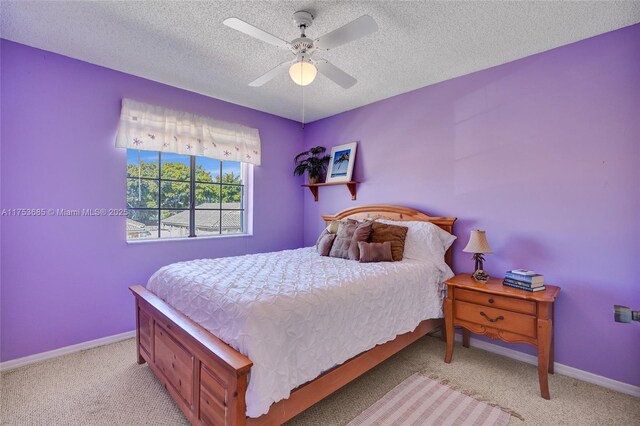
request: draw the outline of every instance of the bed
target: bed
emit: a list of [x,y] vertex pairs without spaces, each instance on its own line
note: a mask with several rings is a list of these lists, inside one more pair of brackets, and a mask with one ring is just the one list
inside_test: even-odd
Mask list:
[[[426,284],[431,280],[442,282],[443,267],[432,263],[407,260],[383,264],[361,264],[350,260],[319,257],[312,247],[281,252],[242,256],[221,260],[204,259],[170,265],[160,269],[149,281],[148,288],[131,286],[136,302],[138,363],[147,363],[192,424],[236,425],[255,424],[265,425],[285,422],[421,337],[442,325],[441,287],[436,283]],[[456,218],[433,217],[406,207],[377,205],[358,207],[322,217],[328,223],[334,220],[367,218],[430,222],[451,233]],[[452,265],[450,248],[444,256],[447,265]],[[251,280],[252,286],[238,285],[238,281]]]

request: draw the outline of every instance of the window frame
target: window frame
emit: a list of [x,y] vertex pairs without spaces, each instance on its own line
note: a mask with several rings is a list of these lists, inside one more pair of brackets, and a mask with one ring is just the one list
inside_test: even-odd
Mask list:
[[[203,156],[189,155],[189,176],[188,180],[162,178],[163,152],[159,151],[147,151],[157,153],[158,177],[138,176],[130,176],[126,173],[127,187],[129,179],[144,180],[156,183],[158,188],[158,193],[156,201],[156,207],[129,207],[129,203],[126,199],[127,211],[143,211],[156,212],[157,234],[148,238],[130,238],[126,232],[126,242],[130,243],[177,240],[199,238],[212,238],[246,236],[250,234],[249,212],[248,189],[250,173],[249,163],[216,159],[219,163],[220,182],[207,182],[196,179],[197,158],[210,158]],[[189,211],[188,236],[162,237],[162,211],[171,211],[176,212]],[[189,207],[162,207],[162,186],[163,182],[189,183]],[[196,203],[196,184],[216,185],[219,189],[218,208],[197,208]],[[217,233],[197,234],[196,213],[198,211],[219,211],[219,224]],[[223,208],[223,201],[222,190],[224,186],[240,187],[240,208]],[[240,226],[241,232],[223,233],[223,213],[227,211],[240,211]],[[242,183],[238,184],[225,183],[222,181],[223,175],[223,165],[225,161],[229,163],[238,163],[240,167],[240,178]],[[142,163],[139,155],[137,167],[142,168]],[[145,151],[127,148],[127,152],[132,151]]]

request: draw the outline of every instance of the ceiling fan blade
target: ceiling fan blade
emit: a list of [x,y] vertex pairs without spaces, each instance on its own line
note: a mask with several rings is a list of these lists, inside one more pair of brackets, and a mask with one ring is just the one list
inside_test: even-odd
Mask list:
[[266,73],[256,79],[249,84],[249,86],[258,87],[263,85],[274,78],[282,71],[286,69],[291,65],[291,61],[287,61],[278,65]]
[[237,18],[233,17],[224,20],[223,23],[227,26],[241,32],[267,43],[283,48],[289,48],[291,44],[271,34]]
[[378,26],[374,19],[368,15],[364,15],[341,27],[322,36],[315,40],[315,44],[316,48],[324,50],[332,49],[363,37],[377,31],[378,30]]
[[351,87],[357,83],[356,79],[340,69],[334,65],[326,61],[316,62],[316,66],[319,72],[337,84],[345,89],[347,89]]

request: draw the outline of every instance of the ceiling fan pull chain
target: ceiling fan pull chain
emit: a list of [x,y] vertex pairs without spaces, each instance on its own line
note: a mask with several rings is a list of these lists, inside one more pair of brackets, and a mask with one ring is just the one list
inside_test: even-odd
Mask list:
[[[304,89],[304,85],[301,85],[302,103],[302,129],[304,129],[305,123],[305,106]],[[300,67],[300,76],[302,82],[302,77],[303,71],[302,67]]]

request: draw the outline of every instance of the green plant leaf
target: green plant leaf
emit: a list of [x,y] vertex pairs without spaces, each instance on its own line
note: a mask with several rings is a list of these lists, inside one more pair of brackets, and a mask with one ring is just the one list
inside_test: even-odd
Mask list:
[[330,159],[330,155],[319,156],[326,152],[326,148],[322,146],[318,146],[298,154],[294,159],[296,166],[294,170],[294,175],[303,175],[306,171],[310,177],[318,176],[325,170]]

